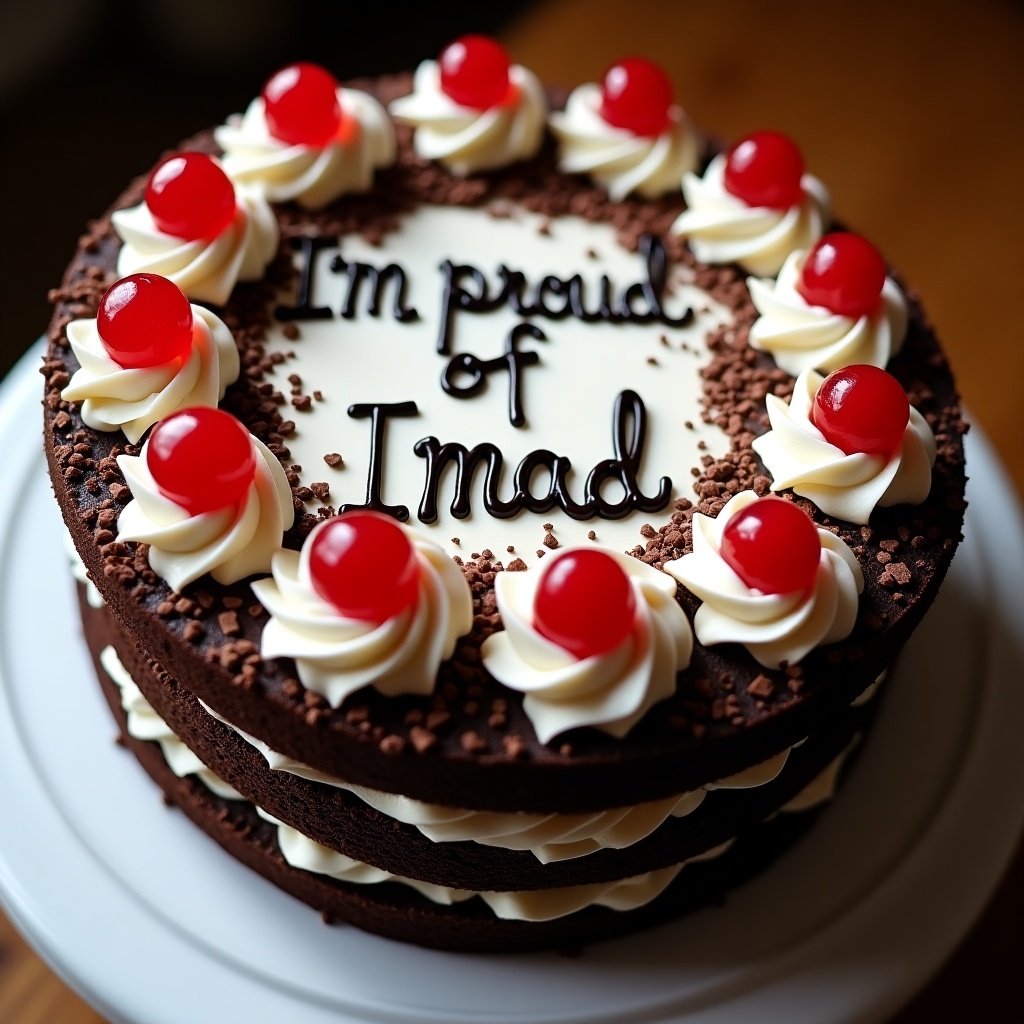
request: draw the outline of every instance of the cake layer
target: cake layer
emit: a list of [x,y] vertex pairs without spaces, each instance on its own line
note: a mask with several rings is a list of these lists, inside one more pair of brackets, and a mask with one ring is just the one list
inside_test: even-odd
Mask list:
[[[812,786],[804,803],[794,801],[793,810],[744,831],[714,857],[686,864],[653,900],[628,911],[596,905],[541,921],[498,916],[481,898],[460,892],[453,903],[436,902],[398,881],[357,885],[291,865],[281,847],[282,831],[246,801],[217,795],[195,774],[178,775],[170,768],[158,743],[131,736],[118,687],[104,671],[94,651],[98,676],[108,703],[122,731],[122,740],[164,792],[166,800],[178,807],[235,858],[323,914],[327,921],[344,922],[381,935],[444,950],[474,952],[525,952],[550,948],[572,950],[583,944],[608,940],[723,900],[729,891],[768,865],[806,831],[831,793],[834,779],[823,786]],[[518,901],[513,892],[493,901],[504,913],[515,912]],[[622,898],[630,901],[638,884],[623,885]],[[101,644],[104,639],[98,629],[94,639]],[[532,898],[524,903],[527,908],[538,905]],[[567,901],[564,892],[553,899]]]
[[[694,801],[679,800],[681,815],[674,816],[666,810],[635,808],[642,823],[634,841],[613,845],[596,840],[580,842],[581,822],[568,816],[562,830],[577,839],[568,854],[554,843],[539,856],[529,850],[501,848],[501,843],[464,841],[440,842],[343,789],[269,767],[265,755],[211,715],[179,684],[121,634],[107,611],[81,602],[87,637],[102,672],[120,674],[135,684],[158,715],[214,774],[253,803],[329,849],[394,874],[461,889],[490,890],[502,885],[524,890],[605,882],[630,874],[659,870],[703,854],[771,815],[799,793],[868,728],[878,701],[852,708],[813,737],[744,778],[722,781],[720,787]],[[388,807],[388,795],[380,793],[378,807]]]

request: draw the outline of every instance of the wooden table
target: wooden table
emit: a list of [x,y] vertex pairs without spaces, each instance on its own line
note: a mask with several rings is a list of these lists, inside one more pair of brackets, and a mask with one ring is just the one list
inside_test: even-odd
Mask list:
[[[1024,330],[1009,301],[1024,284],[1024,205],[1024,11],[1018,5],[992,0],[970,4],[870,2],[831,7],[802,0],[790,3],[632,0],[560,0],[535,6],[505,36],[513,55],[550,82],[568,85],[596,78],[615,57],[638,52],[662,61],[674,78],[681,101],[694,118],[727,138],[765,126],[787,131],[801,142],[811,170],[827,183],[843,220],[873,239],[921,292],[950,357],[972,416],[994,444],[1019,492],[1024,492],[1020,397],[1024,387]],[[939,1021],[1005,1019],[1024,1008],[1019,979],[1024,903],[1024,846],[1005,880],[967,939],[929,987],[896,1018],[896,1024],[934,1024]],[[0,1020],[6,1024],[98,1024],[102,1020],[59,982],[0,916]]]

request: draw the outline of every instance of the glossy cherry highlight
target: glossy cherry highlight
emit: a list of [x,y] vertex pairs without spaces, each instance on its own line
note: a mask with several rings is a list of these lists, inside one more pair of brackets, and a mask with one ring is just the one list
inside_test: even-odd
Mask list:
[[784,210],[800,203],[804,194],[801,182],[805,167],[802,152],[787,135],[769,131],[760,131],[747,136],[733,145],[728,151],[724,174],[724,188],[749,206]]
[[146,185],[145,202],[159,231],[185,240],[210,239],[222,233],[234,218],[236,206],[234,187],[220,165],[209,155],[196,152],[179,152],[164,159],[153,170]]
[[632,585],[626,573],[611,555],[599,550],[582,549],[569,551],[558,556],[545,568],[535,597],[534,624],[538,632],[579,659],[605,653],[619,646],[633,632],[636,609],[636,600]]
[[839,232],[825,235],[808,251],[801,274],[796,286],[799,293],[809,304],[823,307],[839,315],[855,318],[872,314],[878,309],[886,275],[884,260],[876,248],[864,238],[852,233]]
[[910,405],[902,386],[892,375],[875,366],[865,364],[846,367],[831,373],[819,387],[812,408],[812,421],[826,439],[847,454],[864,453],[889,457],[899,451],[909,421]]
[[731,517],[723,531],[720,550],[722,557],[746,585],[767,594],[784,594],[806,591],[813,585],[820,559],[821,542],[813,522],[798,506],[781,498],[770,496],[759,499]]
[[421,573],[419,558],[407,535],[392,518],[372,511],[346,513],[335,517],[318,526],[310,536],[309,564],[313,586],[317,593],[347,618],[379,624],[414,606],[418,602]]
[[193,316],[189,300],[174,283],[158,275],[140,273],[123,278],[110,287],[100,301],[97,316],[97,329],[104,348],[113,360],[126,369],[153,367],[185,359],[191,351],[193,332]]
[[486,36],[466,35],[452,42],[441,54],[439,60],[441,90],[458,105],[478,110],[485,110],[500,104],[506,99],[510,88],[509,70],[510,62],[507,52],[497,41]]
[[182,507],[192,516],[242,503],[255,476],[256,455],[250,434],[238,420],[219,409],[197,407],[180,411],[162,420],[154,428],[147,443],[147,466],[161,494]]
[[600,114],[607,123],[639,136],[654,137],[664,132],[671,122],[670,112],[674,99],[671,81],[661,66],[645,58],[629,57],[618,61],[607,70],[602,81]]
[[331,73],[317,64],[300,62],[282,68],[268,80],[262,91],[267,126],[272,136],[288,144],[315,147],[325,146],[337,135],[342,118],[342,111],[338,96],[338,82]]

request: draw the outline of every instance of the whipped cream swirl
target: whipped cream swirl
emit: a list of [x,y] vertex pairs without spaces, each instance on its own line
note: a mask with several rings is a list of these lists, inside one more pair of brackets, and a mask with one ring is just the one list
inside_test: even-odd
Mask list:
[[412,93],[390,103],[390,112],[398,120],[415,126],[414,149],[420,158],[439,161],[456,175],[467,175],[475,172],[499,168],[532,157],[540,149],[548,108],[544,89],[534,74],[519,64],[509,68],[510,93],[502,103],[483,111],[459,105],[441,90],[439,65],[430,59],[421,63],[415,73]]
[[617,737],[625,736],[653,705],[675,693],[677,673],[689,665],[694,638],[688,620],[676,600],[676,586],[668,576],[638,560],[608,549],[603,549],[626,572],[634,591],[637,610],[632,633],[616,649],[580,660],[539,633],[534,626],[534,603],[543,570],[498,574],[495,580],[496,599],[505,629],[488,637],[480,651],[487,671],[507,687],[526,694],[523,706],[542,744],[561,733],[580,726],[594,726]]
[[224,152],[223,169],[236,184],[257,188],[272,202],[295,201],[306,209],[319,209],[346,193],[363,192],[371,187],[375,169],[394,163],[396,150],[393,126],[384,109],[376,99],[361,91],[338,88],[337,93],[343,118],[337,136],[323,147],[292,144],[276,139],[268,129],[262,96],[254,99],[243,115],[235,115],[215,131],[215,139]]
[[261,652],[265,658],[293,657],[301,682],[337,707],[351,694],[369,684],[386,696],[432,693],[440,664],[453,654],[458,638],[470,632],[473,617],[471,592],[462,572],[441,547],[419,534],[404,527],[415,550],[421,570],[418,602],[379,624],[344,617],[315,591],[311,575],[309,539],[300,552],[281,550],[272,558],[272,578],[254,582],[251,588],[272,617],[263,630]]
[[601,115],[601,87],[595,83],[585,83],[570,93],[564,112],[553,112],[549,119],[550,126],[560,141],[558,164],[562,172],[585,174],[606,188],[612,200],[618,201],[633,193],[649,198],[678,190],[680,178],[697,167],[701,148],[700,137],[680,107],[673,105],[670,110],[670,125],[656,137],[641,136],[609,124]]
[[912,407],[899,450],[890,457],[864,453],[847,454],[827,440],[811,420],[814,400],[824,377],[807,368],[797,378],[790,404],[769,393],[766,398],[771,429],[753,442],[753,447],[773,478],[772,490],[779,491],[790,488],[813,502],[826,514],[854,523],[866,524],[875,506],[886,507],[899,504],[919,504],[927,498],[932,482],[932,469],[936,456],[936,442],[932,431],[922,415]]
[[822,547],[816,578],[809,591],[786,594],[766,594],[745,584],[720,554],[722,533],[730,518],[759,499],[750,489],[733,496],[714,519],[698,513],[692,517],[693,552],[665,565],[664,569],[703,601],[693,622],[698,641],[707,646],[728,642],[742,643],[762,666],[772,668],[797,664],[811,649],[846,638],[856,621],[863,576],[855,555],[843,541],[825,529],[817,528]]
[[808,304],[797,288],[807,253],[802,249],[788,256],[776,280],[749,278],[747,282],[752,300],[760,315],[749,331],[749,343],[753,348],[771,353],[779,367],[795,377],[806,369],[818,369],[827,372],[855,364],[870,364],[883,369],[901,346],[907,332],[908,314],[906,299],[894,281],[886,276],[877,310],[872,315],[853,318],[834,313],[824,307]]
[[785,210],[749,206],[725,189],[724,178],[727,156],[723,153],[712,159],[702,179],[693,173],[684,174],[682,186],[687,208],[674,223],[672,231],[687,238],[695,256],[702,262],[716,264],[736,262],[753,274],[776,275],[791,252],[809,247],[822,236],[830,218],[830,198],[824,186],[816,177],[805,173],[802,178],[803,198],[800,203]]
[[185,360],[175,359],[158,366],[126,369],[110,357],[103,345],[95,319],[74,320],[67,327],[67,336],[80,367],[60,395],[64,400],[82,402],[81,417],[88,426],[101,431],[122,430],[130,442],[137,443],[149,427],[178,410],[197,406],[216,407],[229,385],[237,380],[240,368],[238,351],[231,332],[215,314],[201,307],[192,305],[193,333],[191,352]]
[[116,232],[124,244],[118,256],[117,271],[120,277],[142,272],[158,274],[172,280],[190,299],[220,305],[226,302],[237,281],[256,281],[262,277],[266,267],[277,252],[280,233],[276,218],[262,193],[248,188],[236,186],[236,213],[230,224],[216,238],[189,240],[166,234],[159,229],[145,203],[113,212],[112,221]]
[[118,540],[149,544],[149,565],[175,592],[209,572],[219,583],[230,584],[256,573],[268,573],[274,553],[280,549],[284,531],[291,526],[294,516],[291,490],[278,459],[262,442],[252,437],[256,458],[255,476],[245,500],[238,505],[193,515],[161,493],[147,466],[148,439],[138,457],[123,455],[116,460],[134,497],[120,513]]

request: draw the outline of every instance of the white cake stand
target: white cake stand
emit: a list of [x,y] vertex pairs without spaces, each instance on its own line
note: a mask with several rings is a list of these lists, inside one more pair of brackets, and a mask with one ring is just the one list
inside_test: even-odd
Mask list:
[[880,720],[847,786],[808,837],[769,871],[735,893],[726,905],[628,939],[595,946],[574,960],[552,955],[493,957],[444,954],[395,943],[342,926],[326,928],[314,913],[240,866],[177,812],[168,811],[136,762],[112,742],[114,729],[80,639],[57,510],[48,489],[39,442],[38,348],[24,358],[0,390],[0,442],[9,459],[0,498],[0,895],[5,909],[52,968],[111,1021],[140,1024],[325,1022],[559,1024],[782,1022],[789,1024],[883,1020],[923,985],[967,930],[996,885],[1017,843],[1024,800],[1020,745],[1024,730],[1023,530],[1017,505],[984,438],[970,434],[971,507],[965,541],[941,597],[900,661]]

